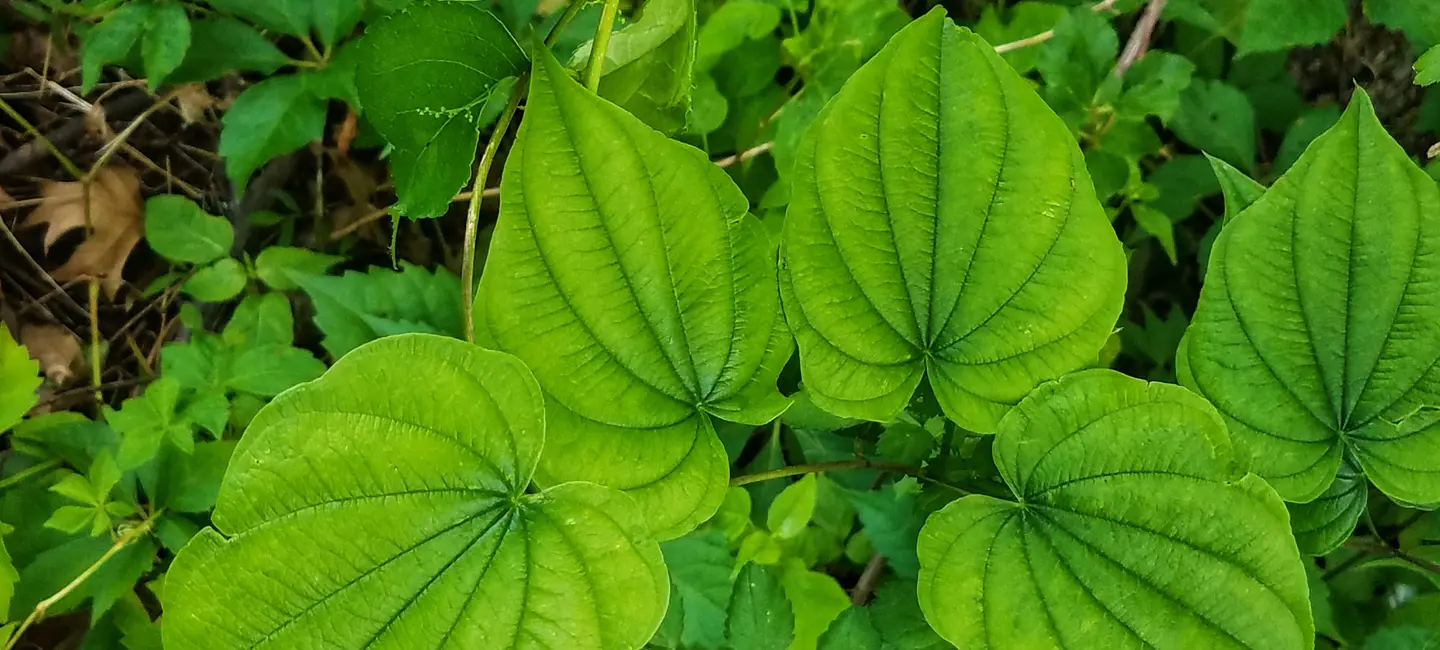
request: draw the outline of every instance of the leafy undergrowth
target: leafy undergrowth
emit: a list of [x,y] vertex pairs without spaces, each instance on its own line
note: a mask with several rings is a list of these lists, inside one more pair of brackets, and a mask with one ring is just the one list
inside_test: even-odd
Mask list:
[[0,632],[4,648],[444,647],[752,650],[1111,647],[1412,650],[1440,645],[1440,378],[1440,250],[1440,6],[1428,0],[954,0],[936,5],[888,0],[496,0],[13,0],[0,8]]

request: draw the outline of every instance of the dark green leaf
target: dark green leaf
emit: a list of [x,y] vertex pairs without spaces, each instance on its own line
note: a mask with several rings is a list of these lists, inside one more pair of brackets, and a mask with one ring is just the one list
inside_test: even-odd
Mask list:
[[1300,551],[1305,554],[1317,556],[1328,554],[1350,538],[1367,506],[1368,494],[1368,485],[1360,468],[1353,458],[1346,458],[1339,470],[1335,481],[1318,497],[1310,502],[1287,504],[1291,514],[1292,528]]
[[1055,26],[1054,37],[1040,46],[1040,54],[1036,66],[1045,81],[1045,98],[1056,111],[1064,112],[1089,107],[1097,92],[1113,68],[1119,51],[1118,37],[1106,17],[1085,7],[1074,8]]
[[319,377],[325,371],[325,365],[306,350],[283,345],[245,347],[232,361],[226,383],[227,387],[236,391],[267,397],[274,396],[296,385]]
[[[675,133],[685,126],[690,105],[696,49],[696,12],[694,0],[654,0],[643,5],[642,12],[636,21],[613,34],[606,50],[599,90],[599,95],[613,102],[656,129],[666,133]],[[586,44],[577,50],[571,60],[572,67],[582,70],[590,58],[591,44]]]
[[152,92],[162,84],[166,79],[182,62],[191,44],[191,25],[183,6],[176,1],[158,4],[148,17],[141,47],[141,51],[145,74]]
[[817,650],[883,650],[883,640],[872,620],[870,608],[853,607],[842,612],[820,639]]
[[703,530],[663,543],[661,549],[671,576],[672,588],[678,593],[683,606],[683,631],[681,637],[683,645],[715,650],[725,646],[727,611],[732,592],[732,560],[723,534],[715,530]]
[[301,76],[290,75],[269,78],[241,92],[224,116],[218,152],[225,161],[227,176],[240,193],[245,188],[252,173],[273,158],[288,153],[322,137],[325,120],[325,102],[313,94]]
[[1249,0],[1249,6],[1239,44],[1239,55],[1257,52],[1278,51],[1302,45],[1313,45],[1327,42],[1345,26],[1347,15],[1347,0]]
[[191,43],[182,61],[168,78],[173,83],[185,83],[217,79],[231,71],[252,71],[267,75],[289,62],[289,58],[255,28],[233,18],[222,16],[213,16],[190,22]]
[[463,333],[459,281],[454,275],[442,268],[431,271],[403,262],[399,272],[377,267],[367,272],[348,271],[342,276],[315,276],[292,273],[288,277],[301,287],[316,305],[315,323],[325,335],[323,346],[336,359],[362,344],[382,336],[414,332],[443,334],[459,338]]
[[111,13],[101,22],[88,32],[83,44],[82,54],[82,92],[88,94],[99,80],[102,66],[124,60],[139,41],[157,7],[153,2],[143,1],[128,3]]
[[1232,86],[1219,81],[1196,79],[1182,95],[1180,107],[1168,126],[1185,142],[1245,170],[1253,168],[1256,156],[1256,136],[1254,112],[1245,94]]
[[741,571],[734,584],[728,608],[727,626],[729,641],[732,647],[750,650],[785,650],[794,638],[795,615],[773,567],[749,563]]
[[1148,115],[1156,116],[1163,122],[1168,122],[1179,108],[1182,93],[1190,86],[1195,65],[1183,56],[1163,51],[1151,51],[1141,58],[1127,73],[1124,79],[1125,88],[1116,106],[1117,115],[1140,117]]

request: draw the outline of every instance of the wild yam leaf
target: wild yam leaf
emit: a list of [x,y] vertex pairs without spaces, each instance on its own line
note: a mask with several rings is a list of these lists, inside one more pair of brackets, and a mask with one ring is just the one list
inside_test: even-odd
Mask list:
[[908,26],[855,75],[810,128],[798,152],[795,183],[785,225],[781,282],[786,314],[798,340],[804,383],[815,404],[837,415],[884,422],[895,418],[926,373],[947,416],[968,429],[991,432],[1002,415],[1039,383],[1093,363],[1118,318],[1125,282],[1124,254],[1093,191],[1083,158],[1066,126],[984,41],[951,23],[937,10]]
[[1353,454],[1367,477],[1386,494],[1403,502],[1424,504],[1440,502],[1440,470],[1422,460],[1440,457],[1440,429],[1429,407],[1440,404],[1440,304],[1432,298],[1440,292],[1440,189],[1383,130],[1364,91],[1358,91],[1338,124],[1321,136],[1274,186],[1223,230],[1215,244],[1205,285],[1184,348],[1188,371],[1181,378],[1217,406],[1232,430],[1243,461],[1289,501],[1308,502],[1328,490],[1346,453]]
[[1359,520],[1366,508],[1368,499],[1368,485],[1354,458],[1348,458],[1342,464],[1335,480],[1319,497],[1307,503],[1287,504],[1290,511],[1292,528],[1299,550],[1307,555],[1318,556],[1327,554],[1336,549],[1352,536]]
[[391,160],[400,214],[415,218],[443,215],[455,195],[470,178],[479,135],[481,113],[502,80],[522,73],[526,56],[497,17],[473,3],[421,1],[369,27],[357,44],[359,51],[356,86],[368,120],[395,149]]
[[657,543],[648,540],[640,513],[624,494],[595,485],[567,484],[536,493],[527,491],[544,439],[543,393],[517,359],[439,336],[412,334],[367,344],[339,361],[323,378],[282,395],[259,413],[234,452],[214,513],[215,528],[202,531],[177,557],[166,579],[164,645],[170,650],[246,648],[496,648],[630,650],[642,646],[659,625],[668,601],[668,580]]
[[1102,648],[1303,650],[1311,647],[1313,631],[1306,579],[1282,500],[1261,479],[1235,471],[1223,420],[1204,400],[1178,386],[1148,383],[1107,370],[1090,370],[1043,385],[1003,418],[992,449],[998,469],[1016,496],[1015,502],[974,494],[955,501],[931,517],[920,535],[919,604],[939,634],[959,647],[1026,650]]
[[477,324],[492,344],[525,360],[546,392],[553,445],[541,461],[538,482],[591,481],[628,491],[638,500],[660,538],[675,538],[712,516],[723,500],[728,479],[727,456],[715,433],[712,418],[753,425],[768,423],[790,404],[775,390],[775,378],[791,352],[790,334],[781,318],[770,246],[760,222],[747,214],[747,201],[728,176],[696,149],[670,140],[616,106],[587,92],[546,54],[536,60],[525,119],[505,167],[500,213],[477,299]]
[[[605,56],[599,90],[599,95],[613,102],[656,129],[666,133],[675,133],[685,126],[689,110],[697,43],[696,8],[693,0],[655,0],[645,3],[638,20],[612,35]],[[589,59],[593,42],[581,46],[572,57],[570,66],[580,70]]]

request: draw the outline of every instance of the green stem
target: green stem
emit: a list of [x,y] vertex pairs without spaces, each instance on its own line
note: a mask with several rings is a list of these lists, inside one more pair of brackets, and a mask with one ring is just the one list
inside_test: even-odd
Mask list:
[[22,129],[35,138],[53,154],[62,167],[77,181],[83,181],[86,175],[46,137],[12,107],[2,99],[0,99],[0,109],[21,125]]
[[922,479],[928,479],[920,468],[894,463],[864,459],[851,460],[789,466],[733,478],[730,483],[732,487],[812,473],[820,473],[837,470],[858,469],[873,469],[898,473]]
[[586,76],[586,87],[592,92],[598,92],[598,88],[602,74],[603,65],[613,28],[618,12],[619,0],[605,0],[599,25],[592,46]]
[[471,343],[475,342],[473,277],[475,270],[475,244],[478,238],[479,222],[479,208],[483,200],[483,193],[501,141],[504,137],[527,89],[527,79],[522,76],[516,83],[507,106],[498,119],[490,135],[476,172],[468,205],[464,245],[462,252],[462,282],[464,291],[462,299],[466,338]]
[[581,9],[588,4],[590,0],[573,0],[567,7],[565,12],[553,27],[550,33],[545,40],[545,46],[552,46],[561,34],[569,25],[578,14]]
[[37,464],[20,471],[15,474],[0,481],[0,490],[6,489],[23,481],[35,475],[40,474],[58,467],[62,464],[62,460],[58,458],[54,458]]

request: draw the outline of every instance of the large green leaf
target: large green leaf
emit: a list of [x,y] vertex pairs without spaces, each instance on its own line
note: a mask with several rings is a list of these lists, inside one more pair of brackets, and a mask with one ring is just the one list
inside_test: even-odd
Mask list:
[[1093,191],[1084,160],[1066,126],[984,41],[953,24],[937,9],[904,29],[851,79],[811,127],[798,152],[795,184],[784,230],[782,282],[786,312],[799,344],[805,386],[817,405],[839,415],[878,421],[893,420],[926,373],[946,414],[965,428],[990,432],[1004,412],[1041,382],[1095,362],[1118,317],[1125,285],[1124,254]]
[[757,564],[748,564],[740,573],[735,583],[729,604],[727,623],[729,641],[732,647],[750,650],[785,650],[790,644],[795,632],[795,615],[783,589],[776,568]]
[[642,517],[628,497],[597,485],[568,484],[537,492],[527,490],[542,449],[545,425],[542,393],[524,366],[513,357],[434,335],[415,334],[388,338],[363,346],[339,361],[323,378],[286,393],[259,412],[235,451],[212,518],[217,528],[200,532],[177,557],[166,579],[164,639],[167,650],[246,648],[438,648],[630,650],[642,646],[658,627],[668,601],[668,581],[657,544],[647,540]]
[[[689,110],[697,43],[695,0],[656,0],[646,3],[637,21],[612,35],[606,52],[598,93],[662,132],[673,133],[684,127]],[[592,44],[588,43],[576,50],[571,61],[572,68],[582,69],[589,60]]]
[[696,149],[668,139],[614,105],[584,90],[552,57],[537,55],[524,121],[503,172],[501,208],[479,293],[478,324],[494,345],[525,360],[546,392],[552,444],[537,474],[540,484],[581,479],[623,489],[637,499],[661,538],[677,537],[712,516],[723,499],[728,479],[727,456],[713,429],[711,417],[758,426],[777,417],[790,403],[775,390],[775,377],[791,354],[791,340],[780,313],[770,245],[760,222],[747,214],[747,201],[728,176]]
[[37,403],[36,391],[41,384],[39,364],[31,358],[25,347],[21,346],[12,336],[6,325],[0,322],[0,433],[21,422],[22,417]]
[[1106,369],[1073,374],[1039,388],[1002,420],[993,445],[996,466],[1017,497],[1014,503],[976,494],[955,501],[930,518],[920,537],[919,603],[939,634],[962,648],[1045,650],[1107,648],[1309,650],[1313,634],[1307,583],[1283,502],[1261,479],[1235,471],[1223,420],[1203,399],[1175,385],[1146,383]]
[[1292,527],[1300,552],[1310,555],[1324,555],[1336,549],[1354,533],[1357,524],[1367,505],[1368,497],[1368,485],[1356,462],[1351,458],[1342,463],[1336,479],[1318,498],[1306,503],[1288,504],[1291,515]]
[[1383,130],[1365,93],[1357,92],[1341,121],[1312,144],[1303,156],[1261,199],[1227,225],[1215,243],[1200,302],[1182,348],[1187,366],[1180,378],[1214,403],[1230,425],[1244,461],[1288,500],[1303,502],[1319,497],[1330,486],[1346,452],[1353,454],[1370,480],[1391,497],[1410,503],[1440,502],[1440,427],[1430,406],[1440,405],[1440,282],[1440,189]]
[[498,88],[510,88],[499,83],[522,72],[526,57],[499,19],[475,3],[424,1],[370,26],[358,43],[360,51],[355,83],[368,120],[395,149],[391,158],[400,214],[412,217],[436,217],[446,212],[453,197],[470,178],[484,112]]

